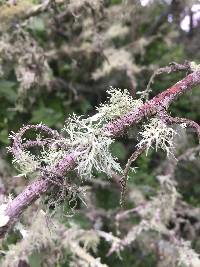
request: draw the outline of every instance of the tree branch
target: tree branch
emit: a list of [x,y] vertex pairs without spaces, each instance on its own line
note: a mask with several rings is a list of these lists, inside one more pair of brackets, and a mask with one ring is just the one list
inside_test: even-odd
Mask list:
[[116,120],[116,121],[110,123],[105,127],[105,131],[107,131],[109,135],[114,136],[119,136],[123,134],[125,130],[127,130],[130,126],[134,125],[139,122],[146,117],[148,117],[154,115],[159,111],[161,107],[165,109],[167,109],[171,103],[177,99],[180,96],[191,89],[194,85],[195,86],[200,83],[200,71],[197,71],[190,74],[180,81],[178,82],[174,85],[163,92],[159,94],[149,101],[145,103],[139,108],[129,113],[121,118]]
[[[171,103],[177,99],[177,98],[188,91],[194,86],[200,83],[200,71],[195,71],[187,76],[183,79],[174,85],[163,92],[159,94],[149,101],[145,103],[140,107],[130,112],[126,115],[112,122],[108,123],[104,129],[104,131],[108,136],[115,137],[123,134],[129,127],[134,125],[139,122],[146,117],[154,115],[158,112],[163,108],[167,109]],[[35,181],[30,184],[27,188],[14,199],[10,202],[6,210],[6,213],[9,217],[9,222],[5,226],[0,228],[0,237],[3,237],[13,225],[19,217],[22,212],[33,202],[49,189],[51,187],[52,183],[44,177],[40,177]],[[70,155],[66,155],[66,157],[59,162],[55,167],[56,169],[56,173],[62,176],[76,165],[76,153],[71,153]]]

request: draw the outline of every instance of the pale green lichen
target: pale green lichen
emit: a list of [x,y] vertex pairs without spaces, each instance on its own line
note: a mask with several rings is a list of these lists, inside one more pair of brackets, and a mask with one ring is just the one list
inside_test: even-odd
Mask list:
[[200,64],[195,63],[197,62],[192,61],[191,63],[190,61],[190,67],[192,71],[199,71],[200,69]]
[[141,147],[146,146],[146,154],[147,154],[150,148],[155,147],[157,152],[158,148],[159,148],[167,152],[168,157],[170,154],[173,155],[174,142],[174,138],[177,133],[172,127],[170,127],[161,120],[157,118],[152,118],[148,124],[144,125],[143,131],[140,132],[141,140],[138,144],[139,149]]
[[115,119],[128,113],[128,112],[141,106],[143,103],[141,99],[133,99],[127,89],[123,90],[110,87],[110,88],[107,92],[109,96],[109,98],[108,103],[103,104],[98,107],[97,110],[101,117],[109,121]]
[[5,254],[4,261],[0,263],[2,267],[17,267],[19,263],[20,260],[28,260],[28,256],[34,251],[49,247],[53,245],[53,241],[55,236],[54,232],[51,233],[48,228],[47,225],[45,214],[43,211],[40,211],[36,217],[35,217],[30,229],[27,232],[25,237],[19,242],[15,245],[11,245],[10,244],[9,251],[5,251]]
[[25,176],[25,177],[30,174],[35,172],[40,165],[39,159],[38,161],[36,157],[36,156],[30,153],[29,151],[25,150],[20,152],[20,158],[14,158],[13,161],[14,166],[17,168],[20,173],[18,176]]
[[112,155],[110,151],[110,146],[114,141],[110,138],[104,135],[104,133],[98,127],[99,124],[101,124],[101,121],[94,122],[89,119],[80,119],[80,117],[74,116],[68,120],[67,124],[64,129],[65,134],[67,134],[66,142],[68,146],[68,152],[70,153],[76,151],[77,168],[76,168],[79,174],[82,178],[91,178],[94,170],[98,172],[103,172],[110,176],[111,176],[114,171],[118,173],[122,172],[120,165]]
[[[121,167],[116,158],[112,154],[110,150],[111,145],[114,141],[114,139],[110,138],[103,130],[105,124],[126,114],[131,110],[137,108],[142,105],[142,100],[134,100],[126,89],[124,91],[117,89],[111,87],[107,92],[109,97],[106,103],[97,108],[97,112],[94,116],[86,118],[74,115],[67,120],[62,132],[62,136],[56,139],[51,139],[47,146],[43,146],[39,155],[35,155],[31,153],[25,148],[20,154],[19,157],[14,159],[15,164],[23,175],[27,175],[45,168],[47,172],[52,170],[60,160],[62,160],[67,154],[74,153],[76,154],[77,165],[76,169],[81,178],[91,178],[95,172],[101,172],[105,173],[109,176],[111,176],[113,172],[122,173]],[[36,141],[41,142],[43,137],[37,137]]]
[[197,266],[200,266],[200,263],[199,254],[198,254],[193,250],[191,246],[191,242],[190,241],[186,241],[182,239],[181,240],[175,239],[174,246],[175,244],[175,249],[177,250],[178,256],[178,266],[199,267]]
[[6,215],[6,212],[7,204],[1,204],[0,207],[0,227],[2,227],[6,225],[9,221],[9,217],[10,216]]
[[140,70],[138,66],[133,62],[132,58],[131,53],[126,50],[128,49],[120,48],[122,49],[106,48],[108,49],[104,49],[104,54],[107,60],[105,60],[101,66],[93,72],[92,77],[95,81],[101,78],[111,74],[113,70],[124,70],[129,77],[132,76],[132,79],[134,79],[135,74],[139,73]]

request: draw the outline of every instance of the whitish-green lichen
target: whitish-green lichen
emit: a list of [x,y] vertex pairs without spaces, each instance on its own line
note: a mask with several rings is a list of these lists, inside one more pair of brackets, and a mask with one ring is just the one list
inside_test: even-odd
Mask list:
[[0,227],[2,227],[6,225],[9,221],[9,217],[10,216],[6,215],[6,212],[7,204],[1,204],[0,207]]
[[[76,157],[77,165],[76,169],[82,178],[91,178],[95,172],[101,172],[105,173],[109,176],[111,176],[113,172],[122,173],[122,170],[116,158],[111,154],[110,147],[114,140],[105,134],[103,129],[105,124],[124,115],[133,109],[137,108],[142,105],[142,101],[133,99],[126,88],[124,91],[117,89],[111,87],[107,92],[109,97],[106,103],[97,108],[97,112],[93,117],[85,118],[74,115],[68,119],[62,131],[62,135],[58,138],[49,140],[48,145],[42,146],[41,153],[38,155],[31,154],[27,149],[23,149],[18,157],[14,158],[14,162],[17,166],[20,172],[24,175],[30,174],[45,168],[47,172],[53,169],[59,161],[63,159],[68,153],[75,153]],[[41,136],[36,139],[37,143],[43,141]]]
[[143,131],[140,132],[141,140],[138,144],[137,146],[139,147],[146,146],[146,153],[148,153],[149,149],[154,146],[155,146],[156,150],[159,148],[165,151],[166,151],[167,155],[173,154],[172,151],[174,147],[174,138],[177,133],[172,127],[170,127],[161,120],[157,118],[152,118],[148,124],[144,125]]
[[142,105],[143,103],[141,99],[133,99],[127,89],[123,90],[110,87],[110,88],[107,92],[109,96],[108,102],[99,106],[97,109],[98,113],[102,118],[103,119],[109,121],[115,119],[128,113],[129,111]]

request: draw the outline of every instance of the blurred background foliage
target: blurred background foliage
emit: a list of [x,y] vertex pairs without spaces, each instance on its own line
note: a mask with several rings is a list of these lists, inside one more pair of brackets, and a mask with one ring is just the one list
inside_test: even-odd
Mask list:
[[[8,134],[12,131],[17,131],[22,125],[32,123],[43,123],[55,129],[61,129],[66,118],[73,113],[80,115],[89,116],[95,113],[95,107],[107,99],[106,91],[110,86],[121,88],[127,88],[133,97],[137,97],[137,91],[144,90],[151,76],[155,70],[172,62],[182,63],[186,60],[200,62],[200,2],[191,0],[152,0],[147,1],[127,0],[84,0],[52,1],[43,12],[39,9],[32,16],[27,12],[42,3],[39,1],[12,0],[14,1],[1,1],[0,14],[0,155],[0,184],[5,192],[17,195],[29,181],[19,178],[12,178],[16,173],[12,166],[10,157],[7,153],[6,148],[9,144]],[[120,190],[116,185],[101,174],[96,175],[100,177],[94,182],[83,183],[88,189],[88,207],[91,211],[96,210],[105,215],[96,215],[91,219],[80,202],[74,216],[69,219],[84,229],[91,229],[98,227],[108,232],[113,232],[117,231],[116,227],[109,218],[109,214],[120,209],[119,204]],[[159,185],[155,177],[166,161],[165,155],[161,152],[150,151],[148,156],[143,155],[136,161],[137,171],[130,173],[125,208],[132,208],[144,199],[150,199],[155,193]],[[107,242],[101,241],[98,246],[97,257],[101,257],[103,263],[109,266],[138,267],[162,266],[155,254],[143,249],[143,244],[135,244],[122,252],[121,256],[122,260],[115,254],[106,257],[108,246]],[[198,160],[178,165],[176,176],[178,184],[178,190],[182,195],[185,202],[195,207],[200,207],[199,194],[200,190],[199,175],[199,163]],[[171,114],[192,119],[199,123],[200,117],[200,91],[198,87],[179,99],[171,108]],[[112,152],[119,160],[123,166],[138,140],[137,133],[140,125],[130,130],[129,138],[119,138],[112,148]],[[18,265],[35,267],[46,266],[70,266],[70,256],[64,253],[61,259],[51,264],[46,259],[52,256],[45,250],[32,253],[29,258],[28,262]],[[163,74],[156,78],[152,86],[151,98],[185,76],[185,72],[174,74]],[[187,136],[183,134],[178,142],[178,152],[195,145],[196,141],[190,132]],[[21,238],[19,233],[12,232],[3,244],[3,248],[8,250],[8,245],[14,244]],[[197,235],[193,240],[196,249],[200,251],[200,240]],[[29,211],[24,215],[23,224],[30,224]],[[126,231],[132,222],[126,221],[120,232]],[[32,214],[40,204],[36,203],[32,208]],[[75,266],[84,266],[76,262]],[[66,211],[68,205],[63,203]]]

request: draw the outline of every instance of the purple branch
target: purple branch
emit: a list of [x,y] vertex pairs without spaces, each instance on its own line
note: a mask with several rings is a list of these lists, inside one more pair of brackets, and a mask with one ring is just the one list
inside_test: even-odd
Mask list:
[[[116,120],[112,122],[108,123],[104,129],[107,134],[114,137],[118,136],[122,134],[131,126],[137,123],[143,119],[143,118],[151,116],[159,112],[160,109],[163,108],[167,109],[171,103],[177,99],[181,95],[189,90],[194,86],[200,83],[200,71],[197,71],[190,74],[170,88],[154,97],[154,98],[144,104],[139,108]],[[0,236],[4,236],[4,235],[11,227],[16,221],[20,215],[24,210],[28,206],[51,187],[52,183],[44,177],[40,177],[35,181],[25,188],[25,190],[9,203],[6,213],[10,218],[8,224],[0,229]],[[26,126],[15,136],[13,145],[12,149],[14,154],[17,158],[23,147],[21,136],[28,130],[31,129],[41,130],[53,137],[58,137],[58,133],[52,130],[45,126],[41,125],[33,126]],[[56,173],[61,176],[76,166],[76,153],[71,153],[70,155],[66,155],[66,157],[59,162],[55,167]]]

